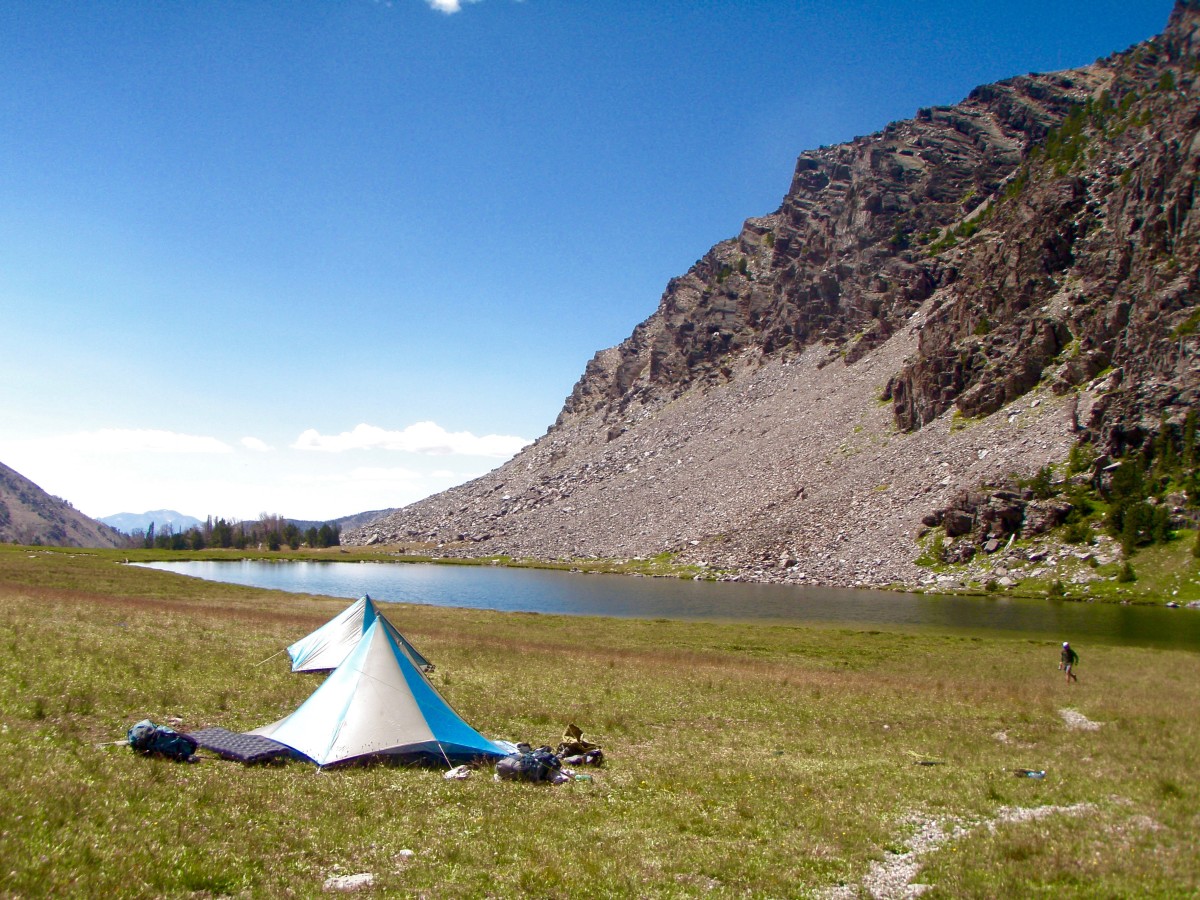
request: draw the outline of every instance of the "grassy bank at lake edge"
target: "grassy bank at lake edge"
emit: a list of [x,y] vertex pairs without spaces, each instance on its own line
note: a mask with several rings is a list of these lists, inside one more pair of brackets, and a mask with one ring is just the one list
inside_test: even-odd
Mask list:
[[[255,728],[293,710],[320,681],[290,673],[284,656],[261,662],[344,607],[347,602],[217,584],[117,564],[112,555],[0,546],[0,746],[7,764],[0,806],[0,891],[8,895],[317,896],[331,873],[372,872],[379,891],[404,896],[851,896],[872,878],[896,877],[908,849],[929,846],[916,880],[935,885],[927,896],[1011,896],[1052,891],[1067,896],[1192,896],[1200,885],[1197,747],[1200,657],[1193,653],[1085,646],[1079,685],[1063,684],[1054,643],[846,629],[593,619],[398,605],[389,616],[438,667],[433,681],[467,719],[489,736],[553,744],[572,720],[610,754],[595,782],[553,788],[493,783],[486,771],[463,783],[444,781],[436,771],[376,767],[319,772],[303,764],[253,769],[210,759],[193,766],[141,759],[111,743],[143,716],[181,727]],[[1068,727],[1063,709],[1100,724],[1095,730]],[[1021,768],[1047,771],[1044,780],[1016,777]],[[928,841],[931,825],[948,837]]]

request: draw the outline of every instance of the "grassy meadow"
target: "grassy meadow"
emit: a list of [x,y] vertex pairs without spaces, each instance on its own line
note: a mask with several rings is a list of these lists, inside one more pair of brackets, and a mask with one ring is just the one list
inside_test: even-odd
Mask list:
[[[438,770],[379,766],[323,770],[299,762],[251,768],[207,756],[193,765],[138,757],[116,742],[142,717],[186,731],[212,725],[246,731],[291,712],[320,682],[291,672],[281,649],[345,607],[347,600],[287,595],[124,566],[112,554],[0,546],[0,896],[247,897],[323,896],[329,876],[371,872],[375,883],[359,895],[423,897],[900,897],[910,882],[931,885],[923,897],[1192,897],[1200,887],[1200,653],[1083,645],[1078,685],[1063,683],[1055,640],[1020,640],[829,628],[618,620],[398,606],[388,616],[437,667],[432,680],[464,717],[487,736],[555,745],[570,721],[603,746],[609,760],[590,782],[551,786],[494,782],[485,768],[466,781],[446,781]],[[1016,775],[1018,769],[1045,771],[1044,779]]]

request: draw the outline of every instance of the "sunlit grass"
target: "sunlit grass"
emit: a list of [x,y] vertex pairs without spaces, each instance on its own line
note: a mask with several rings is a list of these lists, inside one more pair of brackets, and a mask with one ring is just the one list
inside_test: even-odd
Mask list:
[[[237,730],[263,725],[294,709],[320,681],[291,673],[279,650],[344,607],[346,602],[217,584],[117,564],[109,555],[0,548],[0,893],[15,896],[319,896],[329,875],[372,872],[377,893],[427,897],[618,896],[814,896],[841,883],[858,886],[873,864],[905,850],[916,817],[968,823],[965,833],[926,854],[918,880],[935,885],[929,896],[1188,896],[1199,888],[1197,741],[1200,737],[1200,654],[1089,646],[1079,685],[1063,684],[1053,643],[860,630],[563,617],[399,605],[388,608],[391,619],[438,667],[433,680],[465,718],[489,736],[554,744],[569,721],[603,745],[610,761],[593,783],[548,787],[493,782],[485,771],[464,782],[446,782],[436,770],[378,767],[320,771],[303,763],[251,768],[210,758],[192,766],[139,758],[114,742],[144,716],[187,730],[215,724]],[[989,827],[1005,808],[1079,805],[1090,812]],[[1059,714],[1069,707],[1102,724],[1096,731],[1069,730]],[[1016,768],[1046,770],[1043,780],[1015,777]]]
[[[1039,547],[1053,549],[1057,559],[1053,565],[1029,564],[1022,571],[1042,571],[1038,577],[1027,577],[1023,573],[1015,586],[998,589],[997,594],[1019,597],[1044,598],[1053,594],[1070,601],[1157,605],[1173,602],[1181,606],[1200,600],[1200,558],[1195,557],[1196,531],[1183,529],[1168,543],[1142,547],[1127,560],[1123,558],[1100,565],[1087,558],[1097,550],[1093,544],[1063,546],[1044,542],[1019,542],[1016,547],[1027,551]],[[966,577],[971,570],[967,564],[939,564],[935,568],[940,573]],[[982,582],[975,581],[965,588],[954,588],[951,592],[961,594],[991,595]],[[1132,581],[1120,579],[1120,574],[1128,560],[1135,576]]]

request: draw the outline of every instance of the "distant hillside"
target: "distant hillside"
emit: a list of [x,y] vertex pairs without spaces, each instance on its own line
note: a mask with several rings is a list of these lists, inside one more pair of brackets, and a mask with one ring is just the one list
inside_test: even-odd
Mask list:
[[124,512],[113,515],[101,517],[99,521],[130,535],[136,530],[146,531],[152,523],[159,532],[169,526],[174,532],[180,532],[203,524],[202,520],[171,510],[155,510],[142,513],[134,513]]
[[[1022,76],[978,88],[958,105],[923,109],[873,135],[800,154],[789,190],[776,212],[747,220],[738,236],[717,245],[667,286],[657,309],[620,345],[595,354],[549,432],[497,471],[342,533],[343,543],[436,545],[445,555],[563,558],[671,555],[755,580],[860,584],[930,581],[935,575],[916,565],[919,538],[947,523],[936,551],[967,560],[977,549],[1018,564],[995,549],[1044,527],[1048,513],[1007,487],[1075,454],[1085,461],[1077,477],[1101,486],[1113,461],[1138,451],[1141,460],[1195,455],[1195,416],[1200,407],[1200,219],[1193,215],[1200,175],[1200,0],[1179,0],[1163,35],[1078,70]],[[1200,503],[1200,490],[1163,496],[1171,508]]]
[[[338,526],[342,531],[359,528],[374,521],[399,511],[395,508],[384,509],[362,512],[332,520],[332,524]],[[323,522],[306,523],[314,525],[320,526]]]
[[35,484],[10,468],[0,463],[0,542],[34,545],[89,547],[119,547],[124,545],[126,539],[116,529],[88,517],[74,509],[68,502],[48,494]]

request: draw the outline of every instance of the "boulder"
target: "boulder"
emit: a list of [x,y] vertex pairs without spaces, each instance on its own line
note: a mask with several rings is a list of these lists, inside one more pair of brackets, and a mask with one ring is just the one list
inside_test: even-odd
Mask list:
[[943,523],[947,537],[957,537],[971,533],[974,525],[974,518],[970,513],[964,510],[955,508],[946,510],[943,516]]
[[1017,499],[1009,499],[999,494],[995,494],[988,498],[986,505],[976,514],[977,526],[982,536],[993,535],[1004,535],[1013,533],[1019,529],[1024,519],[1025,503]]
[[1025,508],[1022,533],[1027,536],[1042,534],[1063,524],[1073,508],[1073,504],[1058,498],[1031,501]]

